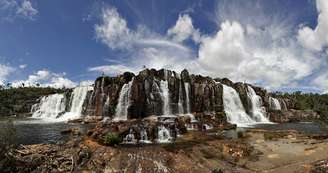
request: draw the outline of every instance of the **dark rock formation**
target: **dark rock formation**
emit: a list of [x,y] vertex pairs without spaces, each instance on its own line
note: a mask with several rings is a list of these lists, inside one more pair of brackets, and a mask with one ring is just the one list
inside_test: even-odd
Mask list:
[[318,113],[311,110],[298,110],[290,109],[286,111],[272,111],[268,113],[271,121],[279,123],[292,122],[308,121],[313,120],[317,120],[321,117],[320,116]]
[[[98,116],[111,116],[115,114],[115,110],[120,91],[125,83],[127,83],[132,80],[132,79],[134,75],[135,74],[127,72],[117,77],[107,77],[103,76],[96,79],[95,83],[94,90],[88,94],[85,104],[84,112],[83,113],[87,115]],[[107,101],[107,106],[106,104]]]
[[[133,80],[130,93],[130,101],[128,109],[128,118],[143,118],[152,115],[163,115],[163,88],[161,88],[161,82],[167,81],[169,92],[169,107],[172,114],[198,112],[223,112],[222,90],[223,92],[222,85],[217,83],[209,77],[205,77],[198,75],[189,75],[188,71],[184,70],[179,74],[173,71],[165,70],[144,69],[137,76],[129,72],[117,77],[99,77],[95,82],[94,91],[89,94],[85,108],[84,114],[87,115],[109,117],[115,116],[115,112],[121,88],[125,84]],[[179,112],[179,104],[181,104],[183,108],[183,112]],[[189,98],[190,110],[188,111],[187,97]],[[190,86],[188,93],[187,94],[186,86]],[[182,100],[182,104],[178,102]]]

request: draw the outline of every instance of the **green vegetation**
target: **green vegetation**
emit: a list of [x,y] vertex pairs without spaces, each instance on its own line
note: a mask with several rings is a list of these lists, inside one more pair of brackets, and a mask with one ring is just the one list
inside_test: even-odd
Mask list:
[[263,136],[264,134],[264,139],[266,140],[270,140],[268,141],[275,139],[275,138],[274,134],[270,133],[264,133]]
[[113,133],[108,133],[104,135],[103,138],[103,143],[106,145],[113,146],[118,145],[121,141],[121,139],[117,134]]
[[2,172],[10,172],[14,171],[9,169],[15,169],[15,160],[13,156],[12,157],[12,153],[16,146],[15,147],[16,135],[16,130],[13,124],[13,122],[9,121],[7,122],[6,122],[0,131],[0,170],[2,170]]
[[32,105],[36,103],[37,99],[38,99],[42,96],[56,93],[60,93],[65,92],[65,89],[44,88],[34,87],[24,87],[26,88],[21,87],[23,88],[18,88],[0,89],[0,116],[18,115],[23,114],[29,113]]
[[294,104],[295,102],[294,108],[300,110],[313,110],[319,113],[321,117],[322,121],[323,121],[328,124],[328,94],[323,94],[307,93],[303,93],[299,91],[292,93],[275,93],[278,97],[287,98],[293,100]]

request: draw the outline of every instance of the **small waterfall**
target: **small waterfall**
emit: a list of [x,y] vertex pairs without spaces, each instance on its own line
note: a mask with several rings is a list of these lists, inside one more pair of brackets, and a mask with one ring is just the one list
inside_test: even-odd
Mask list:
[[254,123],[254,122],[246,113],[243,106],[238,93],[237,94],[236,90],[231,87],[222,84],[223,86],[223,98],[224,110],[227,116],[227,117],[228,122],[235,124],[236,124],[239,126],[246,126],[250,124]]
[[140,141],[138,142],[143,143],[151,143],[151,141],[149,141],[146,129],[142,128],[140,132]]
[[129,135],[128,133],[124,139],[123,138],[123,143],[128,144],[135,144],[136,143],[135,134],[134,136],[133,131],[131,128],[129,131]]
[[270,122],[266,116],[265,117],[266,113],[265,108],[263,106],[262,102],[262,98],[256,94],[256,93],[252,87],[248,85],[247,87],[248,93],[247,91],[247,95],[250,100],[252,105],[252,110],[251,108],[252,114],[252,118],[257,122],[263,122],[265,123]]
[[158,137],[157,142],[160,143],[168,143],[172,142],[172,138],[170,132],[165,126],[161,125],[160,127],[159,125],[158,133]]
[[288,110],[287,104],[286,104],[285,100],[281,99],[282,105],[282,109],[284,110]]
[[45,96],[41,98],[40,103],[38,103],[32,106],[32,110],[31,110],[33,113],[32,118],[52,119],[54,119],[58,118],[59,115],[64,113],[65,109],[65,98],[64,94],[52,94],[54,95]]
[[168,85],[168,81],[161,81],[160,84],[161,93],[163,102],[163,115],[171,115],[170,101],[170,97]]
[[126,121],[128,118],[128,109],[130,105],[130,99],[131,93],[130,93],[134,78],[128,84],[124,84],[120,92],[119,97],[118,103],[117,106],[115,116],[113,120],[114,121]]
[[281,107],[281,105],[278,99],[271,97],[269,98],[270,108],[273,110],[282,110]]
[[74,89],[71,96],[70,109],[70,111],[61,116],[60,119],[65,121],[66,120],[76,119],[81,117],[82,113],[83,105],[86,99],[88,91],[94,90],[93,89],[93,87],[89,86],[81,86],[74,88]]
[[103,110],[103,114],[104,116],[108,115],[108,112],[110,104],[110,98],[108,95],[104,105]]

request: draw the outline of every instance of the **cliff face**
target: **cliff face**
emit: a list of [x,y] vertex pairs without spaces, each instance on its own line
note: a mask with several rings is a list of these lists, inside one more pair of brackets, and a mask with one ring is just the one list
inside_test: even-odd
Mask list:
[[[99,77],[95,82],[94,90],[89,93],[85,102],[83,114],[85,115],[105,117],[113,118],[122,106],[127,110],[126,115],[128,119],[143,118],[153,115],[190,114],[224,112],[223,99],[223,84],[234,88],[238,93],[246,113],[251,114],[252,108],[252,100],[248,96],[250,86],[261,99],[261,104],[272,120],[277,120],[280,114],[274,113],[278,111],[273,107],[270,99],[272,96],[265,89],[241,82],[235,83],[226,78],[222,79],[214,79],[198,75],[189,74],[187,70],[184,70],[180,73],[168,70],[145,69],[136,75],[128,72],[116,77]],[[277,98],[282,109],[277,112],[286,111],[293,108],[292,100]],[[120,104],[120,100],[125,98],[125,102]]]
[[[137,75],[130,73],[124,73],[123,75],[116,77],[101,77],[96,80],[94,90],[88,96],[85,106],[84,114],[89,115],[109,117],[115,116],[120,95],[122,89],[124,84],[132,83],[129,92],[129,104],[127,113],[129,118],[141,118],[153,115],[162,115],[168,112],[170,114],[185,114],[195,112],[223,112],[223,106],[222,95],[223,89],[221,84],[217,83],[211,78],[198,75],[189,75],[187,70],[182,71],[181,74],[171,71],[162,69],[158,71],[153,69],[145,69]],[[166,88],[168,91],[168,96],[165,95]],[[166,98],[168,103],[164,103]],[[168,104],[166,108],[164,104]]]
[[[118,118],[118,120],[127,119],[135,119],[148,117],[154,115],[168,115],[191,114],[196,115],[201,113],[214,115],[218,113],[224,115],[224,100],[233,106],[229,109],[238,109],[242,106],[241,111],[245,111],[251,118],[257,118],[251,116],[258,116],[258,113],[264,111],[265,116],[269,117],[273,121],[279,121],[283,115],[284,122],[289,117],[296,119],[292,115],[289,110],[295,108],[294,100],[281,97],[274,98],[265,89],[241,82],[235,83],[226,78],[220,79],[214,79],[199,75],[189,74],[186,69],[179,73],[168,70],[145,69],[136,75],[132,73],[127,72],[116,77],[111,77],[103,76],[96,79],[93,90],[83,90],[87,93],[82,106],[82,116],[95,116],[101,118],[107,117],[111,119]],[[80,87],[73,90],[59,90],[40,88],[31,89],[25,88],[10,90],[4,90],[0,91],[2,96],[0,113],[7,115],[18,114],[30,114],[31,106],[39,101],[41,96],[52,94],[60,92],[65,92],[64,96],[66,100],[65,112],[70,112],[69,108],[72,108],[72,93],[76,99],[84,94],[78,92]],[[223,89],[223,85],[229,86],[235,90],[237,94],[229,95],[225,95],[228,99],[224,97]],[[237,116],[239,110],[230,110],[230,117]],[[258,107],[254,110],[254,105]],[[243,105],[234,105],[239,103]],[[74,104],[75,107],[80,104]],[[295,116],[301,118],[302,116]]]
[[117,103],[119,95],[120,90],[124,84],[130,81],[134,75],[135,74],[129,73],[124,73],[124,74],[118,77],[100,77],[96,79],[95,83],[94,90],[89,92],[85,101],[84,105],[83,114],[87,115],[100,116],[111,116],[115,114],[115,110]]

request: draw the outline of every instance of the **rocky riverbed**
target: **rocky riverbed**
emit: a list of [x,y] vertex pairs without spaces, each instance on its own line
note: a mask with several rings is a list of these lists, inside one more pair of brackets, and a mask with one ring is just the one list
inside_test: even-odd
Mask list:
[[15,172],[141,172],[161,172],[165,173],[176,172],[213,172],[239,172],[243,173],[254,172],[275,172],[279,173],[288,172],[327,172],[328,146],[328,136],[324,134],[312,134],[304,133],[294,130],[279,130],[247,129],[242,131],[236,132],[236,138],[224,135],[225,130],[219,129],[212,129],[207,131],[189,131],[176,139],[174,143],[160,144],[137,144],[108,146],[101,143],[91,136],[76,136],[71,140],[63,144],[46,144],[24,145],[13,151],[10,154],[14,160],[11,169]]

